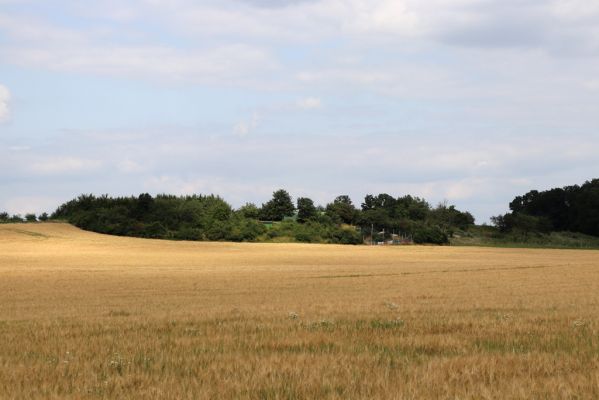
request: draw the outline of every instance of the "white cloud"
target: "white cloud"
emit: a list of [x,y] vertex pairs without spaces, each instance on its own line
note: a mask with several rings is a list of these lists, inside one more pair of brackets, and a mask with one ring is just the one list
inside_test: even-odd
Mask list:
[[450,182],[445,189],[445,197],[449,200],[453,201],[471,198],[471,197],[475,195],[477,191],[481,189],[486,180],[478,178],[473,178],[471,179],[466,179],[455,182]]
[[237,136],[242,137],[246,136],[257,128],[260,122],[261,118],[258,113],[254,113],[248,120],[241,121],[234,125],[233,129],[233,133]]
[[20,145],[16,145],[14,146],[9,146],[8,149],[9,151],[14,152],[26,152],[30,150],[31,150],[31,148],[30,146]]
[[[256,181],[250,182],[243,182],[224,178],[218,174],[215,174],[210,176],[201,178],[191,177],[182,177],[178,175],[162,175],[149,177],[143,183],[143,190],[155,193],[167,193],[181,195],[204,194],[213,194],[223,196],[225,200],[236,206],[242,205],[249,201],[259,202],[262,201],[267,201],[272,192],[279,188],[269,184]],[[288,185],[286,187],[290,189]]]
[[[523,0],[515,7],[498,0],[479,1],[471,0],[334,0],[283,2],[244,0],[231,5],[225,2],[180,0],[168,2],[152,0],[133,0],[126,5],[109,0],[83,7],[74,3],[64,7],[76,16],[81,15],[96,22],[79,29],[60,26],[38,19],[0,14],[0,30],[7,37],[0,49],[0,58],[15,64],[48,68],[54,70],[187,83],[233,85],[290,85],[333,71],[340,71],[358,83],[388,81],[387,76],[401,77],[395,64],[372,71],[366,64],[354,65],[356,72],[344,70],[341,60],[363,52],[357,46],[368,48],[368,55],[391,54],[385,45],[393,45],[394,52],[442,43],[470,49],[495,50],[509,48],[528,50],[532,47],[555,55],[575,53],[599,56],[599,7],[586,0],[553,0],[549,2]],[[279,46],[310,45],[324,41],[351,39],[352,46],[332,50],[330,58],[310,64],[303,74],[277,57]],[[428,67],[420,60],[400,78],[410,88],[412,80],[421,81],[419,69]],[[151,23],[154,30],[136,29],[134,22]],[[172,37],[172,45],[167,44],[161,37]],[[397,90],[398,77],[392,87]],[[410,54],[402,62],[411,59]]]
[[201,50],[183,51],[167,47],[147,46],[129,46],[75,45],[64,44],[55,47],[39,46],[23,47],[12,47],[0,49],[0,53],[17,64],[30,66],[41,65],[56,71],[77,72],[132,78],[157,79],[163,81],[178,83],[189,82],[204,84],[241,85],[253,82],[258,71],[262,73],[276,69],[276,63],[264,49],[243,45],[229,45]]
[[301,109],[308,110],[319,109],[323,107],[322,101],[320,98],[312,97],[308,97],[303,99],[302,99],[297,102],[297,106]]
[[8,120],[10,112],[9,111],[9,104],[10,98],[11,96],[9,91],[6,87],[1,84],[0,85],[0,123]]
[[[420,194],[434,202],[445,198],[471,203],[476,213],[479,200],[506,205],[512,195],[542,185],[577,183],[599,167],[596,161],[599,89],[599,7],[594,0],[518,0],[517,6],[503,0],[239,0],[235,1],[151,0],[104,0],[97,2],[58,2],[56,11],[66,18],[46,18],[44,8],[18,13],[0,12],[0,64],[31,67],[26,74],[36,75],[35,69],[47,69],[81,77],[83,98],[90,83],[85,74],[147,80],[157,95],[168,84],[179,84],[166,98],[169,111],[184,101],[202,112],[183,107],[176,113],[164,113],[172,133],[148,136],[153,122],[106,113],[108,126],[142,129],[134,134],[80,133],[100,126],[69,126],[89,123],[76,118],[53,122],[78,130],[66,140],[45,129],[44,113],[35,110],[35,102],[27,98],[31,124],[37,119],[44,129],[0,144],[0,169],[10,181],[44,183],[47,191],[64,190],[65,199],[84,190],[142,191],[143,182],[159,191],[182,193],[210,191],[251,201],[254,186],[260,187],[260,200],[281,186],[325,202],[345,191],[356,194],[358,203],[364,191]],[[0,84],[0,121],[9,118],[9,91]],[[132,93],[132,106],[162,109]],[[326,106],[327,112],[311,119],[297,109],[314,110]],[[94,110],[100,100],[89,97],[88,109]],[[220,110],[212,114],[203,108],[207,102]],[[53,93],[40,93],[44,101],[52,101]],[[15,183],[2,194],[23,189]],[[194,85],[213,85],[216,89],[200,90]],[[263,128],[262,116],[268,117],[268,130]],[[59,156],[66,147],[71,155]],[[120,84],[120,80],[105,80],[110,84]]]
[[29,165],[27,169],[34,174],[45,175],[50,175],[89,172],[97,169],[103,164],[100,161],[75,157],[49,157],[40,161],[35,161]]
[[126,173],[138,173],[144,171],[144,167],[140,164],[130,159],[126,159],[118,163],[117,167],[118,167],[119,171]]
[[[136,19],[147,18],[180,34],[201,37],[251,38],[287,44],[295,42],[313,42],[332,37],[349,36],[367,41],[382,42],[399,38],[416,38],[453,43],[461,46],[502,47],[541,47],[551,52],[561,48],[564,40],[575,43],[574,47],[589,48],[589,42],[599,43],[596,29],[599,12],[596,2],[585,0],[555,0],[544,2],[533,0],[519,0],[517,7],[502,0],[426,0],[330,0],[283,2],[243,1],[232,6],[222,2],[196,2],[189,0],[177,0],[174,7],[172,2],[140,1]],[[114,14],[110,6],[98,11],[108,16]]]
[[554,16],[578,22],[585,21],[593,21],[593,19],[599,16],[599,3],[595,1],[581,0],[554,0],[549,3]]
[[418,14],[418,10],[414,10],[409,1],[401,0],[382,0],[377,1],[365,0],[352,0],[344,3],[348,6],[347,15],[343,21],[343,27],[359,33],[386,33],[401,34],[411,36],[422,32],[422,16]]
[[599,79],[591,79],[584,82],[583,83],[583,87],[591,91],[599,91]]
[[[253,84],[261,73],[271,73],[278,68],[278,63],[267,46],[246,43],[242,40],[212,41],[201,40],[190,46],[163,45],[161,41],[145,36],[143,32],[117,26],[98,28],[94,25],[79,29],[54,25],[42,19],[0,14],[0,33],[7,38],[0,48],[0,58],[16,65],[40,67],[56,71],[82,73],[151,80],[158,80],[163,82],[234,85]],[[163,16],[159,25],[165,25],[166,21]],[[175,28],[164,27],[167,31]]]
[[[6,152],[0,155],[0,178],[9,182],[0,201],[26,194],[17,182],[31,182],[38,192],[58,197],[63,201],[82,193],[109,193],[113,195],[129,195],[143,192],[184,194],[199,193],[216,193],[237,206],[247,201],[262,202],[267,200],[272,192],[281,187],[288,189],[294,197],[305,194],[323,205],[339,194],[349,194],[358,205],[365,194],[385,192],[395,196],[407,194],[423,196],[432,203],[448,198],[460,208],[470,210],[483,221],[486,217],[500,213],[515,196],[531,189],[580,183],[599,167],[596,155],[599,150],[599,138],[574,136],[552,137],[546,141],[534,136],[497,140],[491,137],[480,137],[468,142],[462,138],[449,135],[432,138],[405,134],[371,136],[367,135],[278,135],[252,134],[241,140],[232,135],[187,135],[169,128],[170,135],[155,134],[151,140],[140,140],[136,136],[103,135],[99,131],[74,145],[73,156],[49,156],[45,147],[34,147],[28,152]],[[73,145],[73,135],[58,138],[54,145],[58,149]],[[132,147],[141,159],[131,157]],[[255,116],[251,115],[246,123],[250,125]]]

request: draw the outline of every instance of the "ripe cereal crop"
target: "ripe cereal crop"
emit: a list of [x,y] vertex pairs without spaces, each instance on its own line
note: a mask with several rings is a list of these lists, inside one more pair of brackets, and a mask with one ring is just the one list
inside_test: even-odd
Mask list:
[[370,399],[374,398],[407,399],[591,399],[599,397],[599,251],[417,246],[340,246],[334,245],[183,242],[115,237],[86,232],[62,223],[0,224],[0,399],[73,398],[138,398],[189,399],[239,398],[258,399]]

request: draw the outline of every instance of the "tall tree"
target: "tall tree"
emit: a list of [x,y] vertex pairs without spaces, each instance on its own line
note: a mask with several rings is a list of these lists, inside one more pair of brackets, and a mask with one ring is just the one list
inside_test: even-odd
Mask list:
[[317,216],[317,210],[313,201],[309,198],[301,197],[297,199],[298,221],[301,222],[305,222]]
[[261,212],[261,218],[264,220],[281,221],[284,217],[293,215],[295,210],[290,194],[285,190],[281,189],[274,192],[271,200],[264,204],[263,204]]
[[326,212],[333,220],[337,220],[343,223],[349,224],[353,224],[356,222],[358,211],[353,204],[349,196],[345,195],[337,196],[333,202],[328,204],[326,208]]
[[245,218],[254,219],[259,219],[260,215],[260,210],[255,204],[251,203],[247,203],[240,208],[236,211],[240,214]]
[[29,213],[25,215],[25,218],[27,222],[36,222],[37,220],[37,218],[35,214],[33,213]]

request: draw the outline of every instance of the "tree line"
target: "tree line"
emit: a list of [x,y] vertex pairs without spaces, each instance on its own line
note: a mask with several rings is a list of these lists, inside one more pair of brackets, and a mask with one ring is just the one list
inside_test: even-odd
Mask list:
[[423,199],[411,196],[395,197],[387,194],[367,195],[359,206],[355,205],[348,195],[340,195],[324,206],[316,205],[312,199],[301,196],[294,201],[286,190],[281,189],[274,192],[271,199],[260,205],[249,203],[235,209],[220,196],[205,195],[176,196],[163,194],[155,196],[145,193],[138,196],[112,198],[107,195],[98,196],[87,194],[62,204],[49,218],[56,220],[65,220],[83,229],[108,234],[162,239],[228,241],[291,241],[321,243],[359,244],[365,241],[378,241],[389,240],[401,234],[417,243],[447,244],[454,231],[467,229],[474,224],[473,216],[444,203],[433,207]]
[[0,212],[0,223],[18,223],[29,222],[46,221],[49,219],[49,215],[44,212],[38,216],[34,213],[28,213],[23,216],[19,214],[15,214],[11,215],[6,212]]
[[492,221],[501,233],[546,233],[556,231],[565,231],[581,233],[594,236],[599,236],[599,179],[594,179],[581,185],[576,185],[542,191],[533,190],[521,196],[516,196],[509,206],[511,212],[491,218]]
[[[209,195],[175,196],[163,194],[154,197],[146,193],[136,196],[111,198],[107,195],[97,196],[86,194],[63,204],[51,215],[44,213],[38,216],[30,213],[23,216],[0,212],[0,223],[31,222],[52,220],[65,220],[83,229],[108,234],[153,238],[188,240],[268,241],[289,241],[356,244],[366,241],[385,241],[401,235],[419,243],[445,244],[456,231],[466,231],[475,224],[472,215],[445,203],[433,207],[424,199],[408,195],[395,197],[388,194],[366,195],[362,203],[356,206],[348,195],[340,195],[324,206],[316,205],[312,199],[301,196],[294,201],[285,189],[274,191],[271,199],[260,205],[248,203],[236,209],[219,196]],[[599,178],[581,184],[542,191],[533,190],[516,198],[509,204],[510,212],[491,218],[497,236],[526,240],[529,234],[543,234],[558,231],[581,233],[599,237]]]

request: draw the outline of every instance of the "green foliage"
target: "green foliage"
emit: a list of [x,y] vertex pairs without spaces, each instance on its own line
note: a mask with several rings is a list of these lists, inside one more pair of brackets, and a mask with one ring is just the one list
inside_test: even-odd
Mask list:
[[326,214],[334,221],[341,223],[349,224],[353,224],[357,221],[358,212],[348,195],[342,195],[337,197],[332,203],[327,204],[326,209]]
[[260,210],[255,204],[251,203],[246,203],[244,206],[240,207],[237,211],[242,217],[252,219],[259,219],[260,215]]
[[538,232],[526,232],[515,230],[508,232],[500,232],[498,228],[493,226],[478,226],[470,228],[467,232],[460,231],[450,239],[451,245],[467,246],[519,247],[538,248],[559,248],[582,249],[599,249],[599,237],[592,236],[579,233],[569,232],[550,232],[546,233]]
[[429,223],[442,229],[450,235],[453,233],[454,229],[466,230],[473,225],[475,221],[473,216],[468,212],[462,212],[458,210],[452,205],[449,206],[445,203],[441,203],[435,208],[431,210],[428,219]]
[[462,229],[466,230],[474,224],[474,219],[470,213],[458,211],[454,206],[442,204],[433,209],[424,199],[407,195],[402,197],[395,198],[387,194],[367,195],[362,204],[362,211],[359,215],[358,222],[363,232],[374,233],[372,240],[377,241],[388,240],[394,233],[412,237],[415,243],[422,243],[445,244],[456,229]]
[[298,211],[297,220],[302,223],[315,218],[317,215],[317,210],[312,200],[308,198],[301,197],[297,199],[297,209]]
[[323,243],[346,244],[359,244],[363,242],[361,236],[354,226],[329,224],[325,224],[314,221],[309,221],[305,223],[300,223],[292,221],[286,221],[276,224],[267,231],[264,239],[268,241],[293,241],[307,243]]
[[258,221],[253,219],[241,218],[237,218],[233,223],[229,238],[230,240],[237,241],[243,241],[252,242],[257,241],[259,237],[265,233],[267,229],[263,224]]
[[350,244],[355,245],[359,244],[363,242],[362,238],[359,232],[357,232],[355,228],[350,226],[341,226],[340,228],[335,230],[332,234],[333,238],[333,243],[344,244]]
[[421,225],[414,230],[413,235],[413,239],[414,243],[421,244],[427,243],[440,245],[449,243],[449,239],[448,236],[441,228],[433,226]]
[[107,196],[82,195],[60,206],[51,216],[55,219],[65,219],[81,228],[97,232],[117,235],[180,240],[241,241],[293,241],[311,243],[359,244],[369,237],[372,229],[376,233],[375,240],[388,240],[394,232],[413,237],[420,243],[444,244],[455,229],[467,229],[473,222],[472,215],[456,210],[454,206],[441,205],[433,210],[425,200],[409,196],[395,198],[387,194],[366,196],[361,210],[356,209],[348,196],[339,196],[325,208],[315,206],[312,200],[306,197],[297,199],[297,216],[289,193],[284,190],[277,190],[269,201],[260,208],[251,203],[247,203],[236,211],[220,197],[212,195],[175,196],[169,195],[159,195],[155,197],[145,193],[138,196],[111,198]]
[[599,237],[599,178],[586,182],[581,186],[575,185],[562,188],[556,188],[541,192],[534,190],[515,198],[509,205],[511,212],[507,214],[493,217],[492,221],[499,230],[505,233],[517,231],[524,232],[539,232],[562,231],[578,232]]
[[[18,214],[10,215],[6,212],[0,212],[0,223],[20,223],[27,222],[31,223],[33,222],[37,222],[38,220],[37,216],[33,213],[27,213],[24,218]],[[44,221],[48,219],[47,213],[42,213],[39,218],[40,221]]]
[[517,232],[526,234],[534,232],[550,232],[552,229],[551,221],[545,217],[538,217],[518,212],[514,212],[503,215],[492,217],[491,220],[501,233],[513,232]]
[[36,214],[32,213],[29,213],[25,215],[25,218],[26,222],[37,222],[37,218]]
[[15,214],[11,216],[8,222],[13,223],[20,223],[25,222],[25,221],[22,216],[18,214]]
[[274,192],[272,199],[263,205],[260,214],[261,220],[278,221],[282,221],[285,217],[292,216],[295,210],[291,197],[287,191],[281,189]]
[[143,194],[137,197],[110,198],[106,196],[81,195],[76,199],[61,205],[51,217],[55,219],[65,219],[79,227],[98,232],[118,235],[157,238],[188,240],[235,240],[232,236],[233,226],[232,221],[234,214],[231,206],[218,196],[187,196],[179,197],[167,195],[160,195],[154,198],[147,194]]

